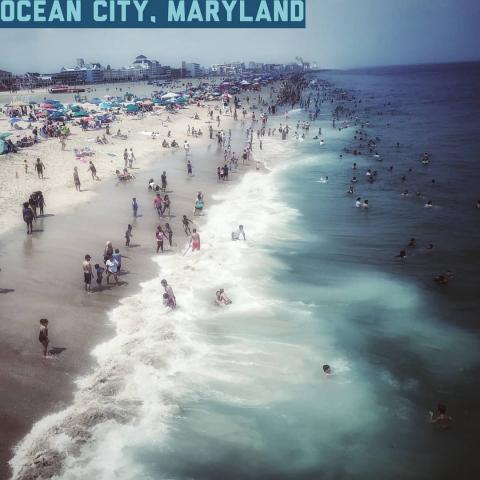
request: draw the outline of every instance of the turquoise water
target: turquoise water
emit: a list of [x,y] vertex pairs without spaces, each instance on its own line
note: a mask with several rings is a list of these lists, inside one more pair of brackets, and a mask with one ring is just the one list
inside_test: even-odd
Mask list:
[[[90,407],[100,409],[108,420],[90,429],[90,442],[72,445],[59,435],[52,448],[70,452],[63,478],[214,480],[219,479],[474,479],[480,474],[476,453],[479,424],[478,252],[480,244],[478,198],[479,67],[474,65],[324,73],[323,77],[356,96],[359,121],[368,121],[368,137],[380,137],[377,148],[381,158],[348,155],[342,150],[357,148],[353,127],[339,131],[331,126],[330,111],[337,103],[325,103],[304,142],[265,137],[263,151],[257,153],[271,171],[268,175],[252,172],[217,200],[202,230],[202,254],[162,258],[159,277],[143,285],[141,293],[127,300],[110,315],[117,328],[117,337],[96,349],[100,372],[81,382],[81,390],[66,420],[55,418],[53,424],[84,418]],[[175,287],[179,310],[165,313],[157,294],[163,276]],[[452,428],[440,431],[430,424],[428,412],[444,402],[453,418]],[[234,304],[224,309],[213,306],[212,292],[224,286]],[[246,226],[247,242],[231,242],[228,233],[241,223]],[[441,287],[431,279],[449,269],[455,273],[455,279]],[[355,196],[346,194],[355,161],[358,165]],[[353,206],[357,195],[370,201],[368,212]],[[290,112],[289,125],[307,118],[303,111]],[[378,170],[378,180],[371,184],[366,181],[366,169]],[[431,153],[431,164],[422,166],[419,158],[425,150]],[[325,143],[322,147],[313,137],[321,126]],[[406,248],[408,258],[401,262],[394,256]],[[334,373],[326,377],[321,366],[329,363]],[[418,240],[415,248],[406,247],[411,236]],[[286,119],[277,117],[270,120],[272,128]],[[400,196],[405,189],[422,195]],[[423,207],[427,199],[433,201],[433,209]],[[424,247],[433,242],[431,253]]]

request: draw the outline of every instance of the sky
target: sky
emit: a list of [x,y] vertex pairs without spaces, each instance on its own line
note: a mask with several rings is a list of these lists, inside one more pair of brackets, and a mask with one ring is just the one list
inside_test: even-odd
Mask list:
[[28,71],[47,73],[58,71],[62,66],[74,66],[76,58],[84,58],[86,62],[97,62],[115,67],[131,64],[135,56],[143,54],[165,65],[179,66],[182,60],[207,65],[232,61],[253,61],[285,64],[300,55],[306,61],[317,62],[321,68],[352,68],[366,66],[480,60],[480,0],[307,0],[307,27],[303,29],[198,30],[194,29],[157,30],[61,29],[0,29],[0,69],[21,73]]

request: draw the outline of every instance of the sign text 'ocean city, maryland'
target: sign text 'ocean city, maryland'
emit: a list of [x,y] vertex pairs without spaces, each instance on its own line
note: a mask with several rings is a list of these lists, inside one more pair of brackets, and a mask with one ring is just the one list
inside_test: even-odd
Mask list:
[[0,28],[305,28],[306,0],[0,0]]

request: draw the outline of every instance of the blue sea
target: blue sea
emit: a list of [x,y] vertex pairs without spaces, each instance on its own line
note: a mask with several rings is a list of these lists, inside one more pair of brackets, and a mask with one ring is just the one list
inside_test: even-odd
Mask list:
[[[480,152],[480,67],[477,63],[322,72],[318,77],[326,99],[302,142],[293,137],[297,122],[308,121],[308,113],[300,109],[270,119],[268,127],[289,124],[292,129],[288,139],[264,136],[263,149],[254,151],[269,173],[253,171],[217,197],[202,230],[202,253],[162,258],[158,277],[142,285],[142,293],[126,299],[110,315],[118,335],[94,351],[100,366],[95,373],[81,380],[74,404],[67,410],[42,420],[22,443],[12,464],[18,477],[40,446],[65,464],[63,479],[221,480],[472,479],[480,477],[477,454],[480,420],[479,284],[480,210],[475,207],[480,197],[478,156]],[[161,305],[161,278],[168,278],[176,293],[179,309],[167,313]],[[347,119],[348,128],[333,128],[331,111],[339,104],[356,111],[357,121]],[[450,428],[440,429],[430,423],[428,414],[444,403],[453,419]],[[215,307],[211,293],[223,286],[234,303],[226,308]],[[247,242],[230,242],[230,231],[244,223]],[[437,285],[432,278],[451,270],[455,277],[446,285]],[[369,210],[355,208],[356,197],[369,200]],[[360,138],[377,138],[374,154]],[[353,175],[358,176],[354,195],[346,194]],[[377,170],[377,181],[368,183],[366,170]],[[422,153],[429,152],[430,164],[421,164]],[[313,139],[321,127],[324,145]],[[332,375],[325,375],[322,366],[331,365]],[[406,249],[406,260],[394,257]],[[363,156],[345,152],[361,149]],[[416,247],[406,246],[415,237]],[[429,199],[434,207],[424,208]]]

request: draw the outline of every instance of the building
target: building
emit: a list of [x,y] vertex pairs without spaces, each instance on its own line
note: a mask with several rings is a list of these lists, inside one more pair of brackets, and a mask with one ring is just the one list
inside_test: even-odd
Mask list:
[[201,67],[200,64],[196,63],[190,63],[183,61],[182,62],[182,76],[187,77],[192,77],[197,78],[201,76],[203,72]]
[[7,71],[1,70],[0,71],[0,90],[11,90],[15,82],[15,79],[12,73]]
[[75,85],[84,84],[86,81],[86,72],[84,68],[77,67],[73,68],[62,67],[60,72],[52,74],[52,80],[54,84],[69,85]]
[[213,64],[210,68],[210,72],[214,75],[234,75],[242,73],[245,71],[245,64],[241,62],[231,62],[233,63],[217,64]]

